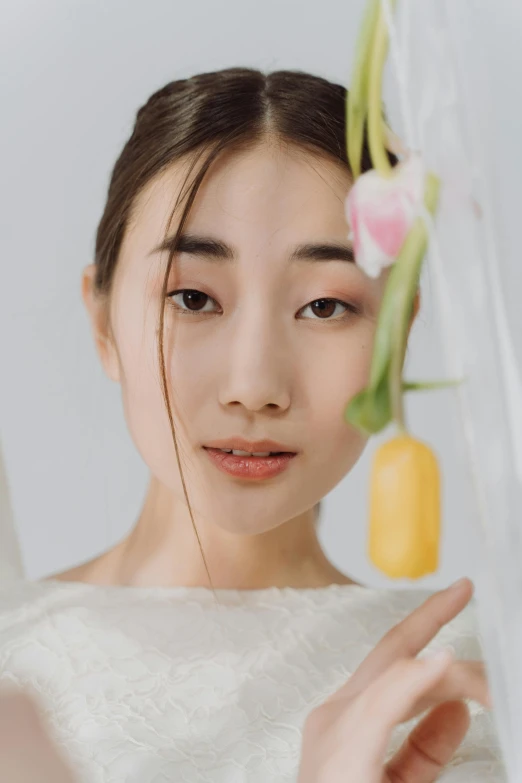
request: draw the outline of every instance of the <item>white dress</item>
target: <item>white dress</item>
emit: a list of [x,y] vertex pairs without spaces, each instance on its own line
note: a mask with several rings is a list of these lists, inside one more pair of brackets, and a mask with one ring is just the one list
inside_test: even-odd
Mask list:
[[[297,779],[302,727],[306,714],[346,681],[385,632],[429,595],[424,591],[387,591],[354,586],[333,586],[312,589],[274,588],[252,591],[217,590],[218,600],[205,588],[107,587],[49,580],[40,582],[20,581],[0,591],[0,684],[26,687],[36,696],[47,717],[49,729],[83,783],[286,783]],[[499,783],[505,779],[491,714],[470,701],[473,726],[440,780],[449,783]],[[440,632],[430,647],[451,644],[460,658],[481,658],[477,637],[473,603]],[[396,748],[416,720],[396,729],[390,753]]]

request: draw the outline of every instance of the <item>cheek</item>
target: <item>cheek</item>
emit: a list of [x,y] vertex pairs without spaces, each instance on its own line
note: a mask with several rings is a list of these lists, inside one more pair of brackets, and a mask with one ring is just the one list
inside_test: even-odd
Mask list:
[[349,400],[367,385],[369,378],[372,354],[374,327],[368,323],[365,328],[354,330],[351,334],[343,336],[336,345],[333,339],[315,360],[316,372],[308,375],[308,381],[310,408],[310,424],[318,447],[317,452],[321,454],[324,461],[332,460],[338,464],[342,472],[349,470],[362,452],[367,440],[360,432],[346,422],[344,418],[344,411]]
[[[126,422],[133,441],[142,458],[154,475],[158,477],[170,477],[166,484],[172,484],[172,477],[177,474],[177,465],[166,404],[161,389],[159,366],[153,372],[139,371],[134,363],[140,357],[136,356],[125,367],[124,377],[122,381],[122,398]],[[174,421],[178,419],[174,411]]]
[[[143,329],[127,328],[125,343],[120,350],[122,370],[122,397],[126,420],[133,442],[152,474],[179,497],[184,495],[163,389],[156,323],[153,318],[146,321]],[[178,445],[182,455],[185,479],[191,481],[198,479],[193,474],[192,442],[202,416],[215,415],[216,375],[222,350],[216,350],[215,341],[190,338],[197,332],[182,328],[170,329],[167,324],[164,343],[165,371]]]
[[348,400],[365,387],[369,380],[372,356],[374,335],[374,325],[366,322],[336,340],[325,341],[314,360],[315,373],[309,374],[314,402],[314,408],[338,413],[343,410]]
[[[178,468],[167,409],[163,394],[161,374],[158,352],[157,313],[141,311],[136,317],[117,324],[118,329],[116,336],[120,361],[120,377],[122,401],[126,421],[133,443],[151,472],[175,490],[178,485],[181,492]],[[166,341],[165,348],[167,381],[172,385],[168,364],[168,358],[170,347]],[[173,408],[174,422],[178,421],[175,407],[177,402],[175,399]]]

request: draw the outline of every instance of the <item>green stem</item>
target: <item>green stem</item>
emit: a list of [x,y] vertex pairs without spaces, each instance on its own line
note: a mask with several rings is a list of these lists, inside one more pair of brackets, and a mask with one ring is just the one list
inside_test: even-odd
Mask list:
[[[389,384],[392,416],[401,432],[406,432],[406,427],[403,397],[403,370],[412,309],[419,283],[421,270],[428,240],[428,232],[424,216],[418,216],[415,221],[405,241],[396,265],[397,269],[396,283],[394,287],[395,299],[393,306],[394,312],[391,339],[391,352],[389,370]],[[429,173],[426,180],[425,193],[425,206],[430,214],[434,215],[437,205],[440,180],[433,174]]]
[[402,376],[406,349],[406,339],[395,345],[391,355],[389,374],[390,384],[389,382],[390,397],[392,416],[401,434],[407,433],[407,426],[406,426]]
[[373,165],[382,175],[389,176],[392,172],[392,167],[389,161],[385,144],[385,138],[382,105],[382,84],[383,72],[388,50],[388,32],[381,4],[372,45],[372,50],[369,74],[368,97],[368,137],[370,153]]
[[346,108],[347,155],[354,180],[361,174],[361,161],[364,138],[364,128],[367,120],[368,106],[368,76],[373,46],[374,36],[380,8],[380,0],[368,0],[356,46],[356,54],[349,93],[347,95]]

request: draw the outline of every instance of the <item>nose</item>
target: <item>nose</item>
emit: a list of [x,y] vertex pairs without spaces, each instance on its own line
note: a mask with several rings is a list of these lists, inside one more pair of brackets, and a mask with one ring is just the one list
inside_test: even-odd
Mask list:
[[283,412],[289,408],[291,401],[291,351],[286,341],[280,324],[270,323],[270,319],[259,314],[257,318],[253,317],[244,318],[233,326],[233,337],[228,342],[227,358],[222,365],[223,371],[219,399],[223,406],[241,406],[249,412]]

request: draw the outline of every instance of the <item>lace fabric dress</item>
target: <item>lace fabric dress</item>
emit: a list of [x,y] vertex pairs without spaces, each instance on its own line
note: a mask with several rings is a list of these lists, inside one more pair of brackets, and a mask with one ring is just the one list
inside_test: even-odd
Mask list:
[[[348,585],[309,589],[273,588],[251,591],[217,590],[216,595],[204,588],[106,587],[73,582],[20,580],[0,592],[0,686],[21,686],[33,692],[45,714],[50,732],[75,770],[79,783],[288,783],[297,779],[303,723],[308,713],[349,678],[383,635],[427,597],[426,591],[388,591]],[[491,713],[471,701],[472,726],[453,760],[439,779],[445,783],[501,783],[506,780]],[[473,602],[437,635],[430,646],[451,645],[459,658],[481,658]],[[393,753],[417,720],[396,728],[389,754]]]

